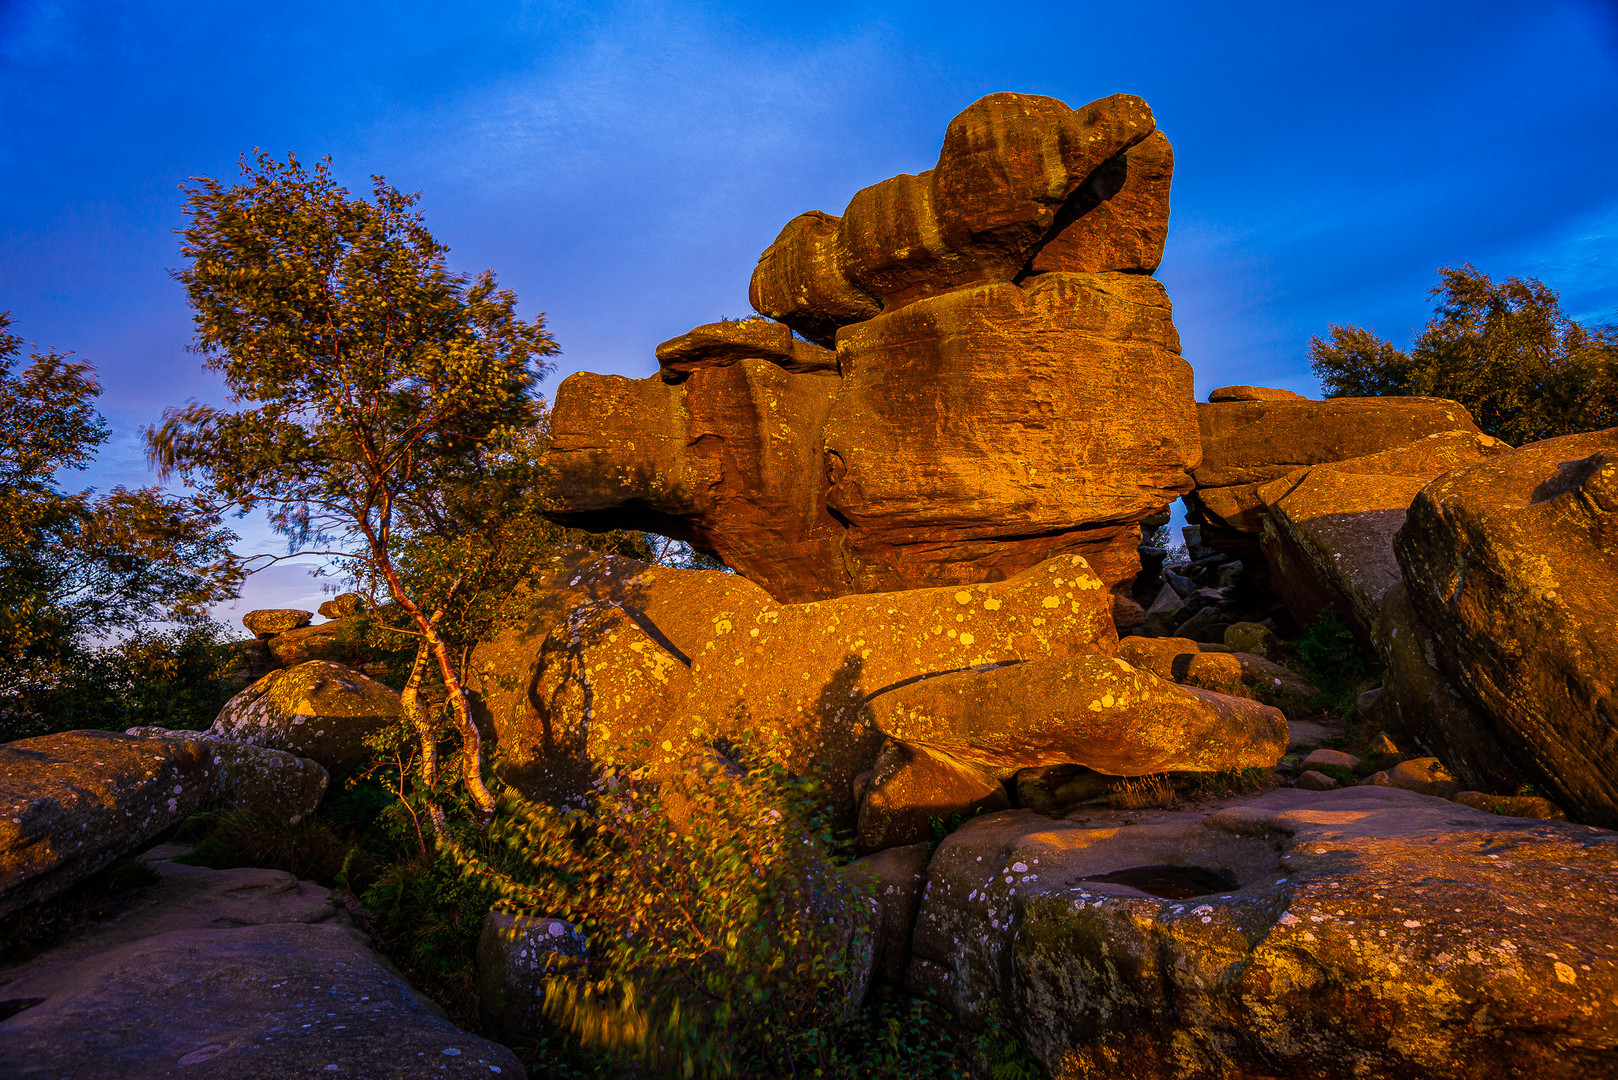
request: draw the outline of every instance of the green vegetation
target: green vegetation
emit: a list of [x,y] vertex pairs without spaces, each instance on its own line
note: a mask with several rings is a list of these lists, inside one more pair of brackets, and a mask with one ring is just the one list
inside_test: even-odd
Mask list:
[[1326,608],[1293,644],[1298,654],[1300,671],[1325,697],[1330,705],[1339,708],[1352,704],[1354,697],[1365,687],[1370,671],[1362,649],[1352,630],[1334,608]]
[[[75,727],[111,727],[136,710],[184,720],[207,708],[210,680],[198,671],[209,668],[217,635],[201,615],[208,604],[234,595],[242,571],[227,547],[234,535],[219,526],[219,515],[196,501],[176,498],[153,488],[130,490],[120,487],[104,495],[63,490],[61,473],[84,469],[109,430],[93,407],[100,390],[91,367],[53,352],[31,354],[28,366],[14,371],[23,342],[8,332],[10,313],[0,313],[0,598],[0,740]],[[182,686],[172,695],[163,688],[164,676],[183,676]],[[120,647],[108,647],[109,639],[136,634]]]
[[1326,396],[1432,396],[1454,399],[1469,409],[1482,431],[1516,445],[1545,438],[1618,426],[1618,330],[1583,326],[1563,315],[1556,292],[1535,279],[1510,278],[1498,285],[1470,266],[1441,268],[1434,316],[1406,353],[1361,327],[1332,325],[1329,340],[1311,339],[1311,364]]

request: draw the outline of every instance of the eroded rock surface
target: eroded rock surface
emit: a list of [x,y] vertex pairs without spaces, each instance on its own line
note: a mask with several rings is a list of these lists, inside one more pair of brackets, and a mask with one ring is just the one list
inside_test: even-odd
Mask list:
[[268,747],[312,759],[330,771],[343,771],[369,759],[372,752],[363,741],[403,715],[398,693],[350,668],[329,661],[317,660],[266,675],[228,702],[208,732],[218,738]]
[[206,733],[150,727],[128,728],[127,735],[148,739],[198,744],[209,766],[212,801],[223,808],[246,811],[264,819],[293,824],[317,808],[327,788],[330,774],[319,763],[287,752],[213,736]]
[[1139,524],[1186,491],[1201,451],[1191,384],[1166,294],[1153,278],[1166,236],[1172,151],[1142,100],[1121,94],[1074,110],[1053,98],[996,93],[972,105],[950,124],[936,169],[892,178],[857,192],[841,218],[814,211],[792,220],[761,258],[750,291],[755,308],[776,321],[708,324],[658,347],[661,376],[639,381],[580,374],[563,382],[553,414],[552,503],[557,521],[590,529],[643,528],[674,536],[716,555],[784,602],[1001,580],[1062,552],[1082,555],[1114,595],[1114,618],[1125,629],[1144,616],[1128,592],[1139,569]]
[[374,953],[331,898],[329,890],[279,871],[255,869],[216,871],[158,861],[162,884],[143,889],[115,919],[89,928],[20,966],[0,968],[0,997],[23,1008],[0,1023],[0,1069],[8,1078],[134,1080],[173,1076],[240,1080],[303,1075],[372,1078],[524,1076],[522,1065],[509,1050],[457,1028]]
[[1429,632],[1438,666],[1494,727],[1501,752],[1547,786],[1552,798],[1577,818],[1611,827],[1618,821],[1618,633],[1618,428],[1538,442],[1443,476],[1418,493],[1394,542],[1412,605]]
[[136,852],[204,804],[212,793],[214,767],[201,742],[191,739],[147,739],[101,731],[72,731],[0,744],[0,916],[46,898]]
[[1579,826],[1503,818],[1397,789],[1359,787],[1327,792],[1280,790],[1184,811],[1090,811],[1056,822],[1029,811],[1009,811],[974,820],[944,840],[930,864],[906,982],[913,990],[934,995],[970,1024],[998,1013],[1057,1080],[1113,1076],[1191,1080],[1216,1077],[1567,1078],[1607,1075],[1618,1058],[1618,834]]

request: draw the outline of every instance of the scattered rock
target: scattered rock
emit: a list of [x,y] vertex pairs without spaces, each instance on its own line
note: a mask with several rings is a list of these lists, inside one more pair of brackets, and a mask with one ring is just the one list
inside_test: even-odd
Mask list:
[[1389,700],[1385,687],[1379,686],[1363,692],[1356,697],[1355,708],[1355,716],[1358,721],[1365,722],[1374,718]]
[[1558,806],[1543,797],[1529,795],[1513,796],[1494,795],[1476,791],[1462,791],[1455,795],[1453,801],[1480,810],[1502,816],[1541,820],[1566,821],[1566,814]]
[[149,739],[98,731],[72,731],[0,744],[0,916],[45,899],[133,853],[204,805],[214,788],[214,768],[201,741],[194,739]]
[[1618,695],[1613,674],[1618,667],[1618,582],[1613,572],[1618,560],[1618,428],[1542,441],[1441,477],[1417,495],[1394,543],[1413,607],[1430,632],[1437,665],[1490,722],[1501,751],[1574,816],[1601,825],[1618,825],[1618,739],[1610,738],[1618,719]]
[[1603,1074],[1618,1053],[1618,928],[1591,913],[1609,910],[1618,876],[1618,835],[1559,823],[1510,820],[1401,790],[1357,787],[1321,793],[1284,789],[1230,799],[1189,811],[1097,811],[1061,822],[1020,809],[977,818],[944,840],[929,865],[906,984],[943,1002],[969,1028],[993,1021],[1023,1037],[1034,1057],[1053,1076],[1129,1076],[1138,1080],[1203,1080],[1230,1076],[1415,1077],[1515,1076],[1565,1080]]
[[249,612],[242,617],[243,625],[260,639],[266,639],[291,630],[310,625],[314,613],[298,609],[263,609]]
[[1386,786],[1400,788],[1421,794],[1446,799],[1453,798],[1459,791],[1459,785],[1437,758],[1425,757],[1411,759],[1400,763],[1392,768],[1373,775],[1367,782],[1376,786]]
[[859,806],[858,843],[861,850],[871,852],[931,840],[934,820],[947,825],[953,816],[970,817],[980,812],[1009,808],[1010,802],[1003,785],[990,775],[926,747],[889,740],[878,755],[870,783]]
[[209,764],[212,782],[211,799],[227,809],[245,811],[267,820],[294,824],[317,808],[330,782],[326,769],[314,761],[287,752],[220,738],[202,732],[173,730],[153,727],[128,728],[127,734],[138,738],[197,743]]
[[1261,623],[1237,622],[1228,627],[1225,633],[1224,644],[1235,651],[1255,655],[1279,664],[1289,664],[1297,659],[1296,650],[1277,636],[1272,628]]
[[27,1006],[0,1023],[0,1056],[8,1076],[89,1080],[140,1080],[160,1076],[230,1078],[307,1075],[371,1078],[524,1076],[524,1069],[511,1051],[457,1028],[374,953],[329,898],[329,890],[278,871],[247,869],[220,871],[157,862],[163,881],[110,923],[99,924],[17,967],[0,969],[0,998]]
[[1285,389],[1261,387],[1249,385],[1232,385],[1213,389],[1208,396],[1208,402],[1213,403],[1247,401],[1281,401],[1308,400],[1304,396]]
[[1324,765],[1335,766],[1352,770],[1359,767],[1361,763],[1361,759],[1351,754],[1328,748],[1317,748],[1309,753],[1301,762],[1304,767]]
[[368,760],[371,753],[364,740],[403,716],[398,693],[343,665],[317,660],[265,676],[228,702],[208,732],[214,737],[281,750],[316,761],[331,772],[340,772]]
[[572,925],[562,919],[526,917],[496,910],[488,913],[483,922],[476,949],[477,984],[480,1012],[487,1023],[507,1041],[532,1041],[550,1034],[555,1027],[544,1015],[545,981],[563,971],[570,960],[585,956],[585,940]]
[[1185,604],[1173,585],[1169,583],[1164,585],[1150,607],[1146,610],[1141,627],[1136,628],[1138,633],[1147,636],[1164,636],[1172,633],[1175,627],[1186,620],[1187,616]]
[[1294,786],[1300,789],[1312,791],[1328,791],[1337,789],[1341,786],[1338,780],[1316,770],[1308,769],[1299,774],[1294,782]]
[[365,598],[357,593],[348,592],[339,594],[319,605],[318,614],[325,618],[333,620],[344,619],[363,613],[365,609]]

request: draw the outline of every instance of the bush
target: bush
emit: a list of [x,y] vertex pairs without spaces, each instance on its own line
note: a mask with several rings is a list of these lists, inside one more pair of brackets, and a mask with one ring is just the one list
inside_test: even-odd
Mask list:
[[558,811],[506,795],[482,853],[467,845],[449,845],[465,872],[497,890],[503,906],[518,913],[566,918],[586,936],[588,959],[550,980],[546,1012],[588,1044],[686,1075],[790,1075],[826,1065],[836,1057],[828,1032],[853,1014],[861,963],[868,961],[871,900],[833,867],[813,783],[792,779],[779,766],[752,760],[747,767],[717,758],[705,761],[692,779],[659,792],[638,773],[619,772],[600,781],[591,808]]
[[1355,635],[1334,608],[1326,608],[1318,618],[1294,643],[1298,653],[1301,672],[1335,707],[1343,707],[1363,685],[1369,673],[1368,665]]

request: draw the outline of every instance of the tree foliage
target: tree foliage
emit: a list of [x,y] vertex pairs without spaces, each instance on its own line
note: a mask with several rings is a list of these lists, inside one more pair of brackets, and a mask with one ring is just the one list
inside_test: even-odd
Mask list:
[[[293,156],[282,162],[262,153],[241,162],[241,181],[232,186],[201,177],[189,191],[183,252],[189,264],[176,273],[193,307],[197,351],[230,388],[230,409],[193,403],[168,412],[161,427],[148,432],[149,450],[161,469],[197,483],[220,506],[263,510],[293,544],[366,565],[421,642],[416,675],[430,662],[436,669],[462,745],[461,780],[480,812],[493,813],[494,801],[483,780],[480,736],[472,721],[450,643],[440,628],[479,567],[445,562],[446,582],[406,581],[399,566],[401,547],[443,508],[433,500],[476,500],[501,483],[500,461],[536,417],[535,387],[555,346],[539,319],[519,318],[514,293],[499,288],[491,271],[470,278],[447,270],[444,246],[434,239],[408,196],[374,176],[371,199],[355,198],[336,182],[324,160],[308,170]],[[436,761],[437,727],[418,710],[424,770]]]
[[30,353],[28,366],[16,368],[23,342],[8,332],[10,313],[0,313],[0,597],[0,707],[11,725],[49,725],[44,714],[66,706],[62,695],[82,684],[95,646],[168,620],[200,620],[207,604],[234,596],[242,573],[228,546],[234,535],[220,526],[219,516],[195,501],[174,497],[155,488],[63,491],[61,473],[85,468],[110,432],[93,404],[101,391],[90,366],[52,351]]
[[1588,328],[1563,314],[1556,292],[1535,279],[1510,278],[1498,285],[1470,266],[1440,269],[1440,284],[1430,292],[1436,301],[1434,316],[1406,353],[1359,326],[1331,325],[1330,340],[1311,338],[1311,363],[1327,397],[1409,395],[1450,398],[1468,407],[1482,431],[1516,444],[1567,434],[1618,426],[1618,335],[1612,328]]

